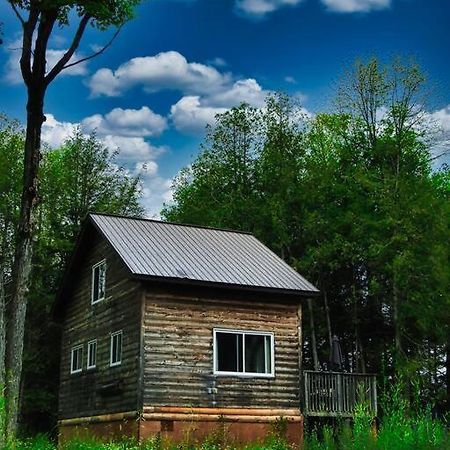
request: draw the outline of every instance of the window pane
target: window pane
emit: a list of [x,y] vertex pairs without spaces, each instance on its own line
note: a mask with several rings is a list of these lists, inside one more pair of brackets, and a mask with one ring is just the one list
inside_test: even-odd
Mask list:
[[112,335],[111,340],[111,364],[121,363],[122,343],[122,333],[119,333],[117,334]]
[[242,334],[226,333],[217,332],[216,335],[217,357],[217,371],[234,372],[243,372],[242,355]]
[[93,302],[97,301],[99,298],[99,293],[98,295],[99,287],[99,267],[95,267],[93,271],[93,285],[92,287],[93,291],[92,296]]
[[99,275],[98,298],[101,299],[105,297],[105,282],[106,276],[105,278],[106,272],[106,264],[104,263],[99,266]]
[[95,367],[96,365],[96,357],[97,343],[95,342],[91,342],[89,343],[88,354],[88,366],[91,367]]
[[[271,371],[266,369],[267,360],[266,355],[266,338],[271,338],[268,336],[261,335],[245,334],[245,371],[251,373],[268,373]],[[270,347],[270,341],[267,348],[269,354]]]
[[77,348],[72,350],[71,367],[71,371],[73,372],[81,369],[82,367],[82,348]]

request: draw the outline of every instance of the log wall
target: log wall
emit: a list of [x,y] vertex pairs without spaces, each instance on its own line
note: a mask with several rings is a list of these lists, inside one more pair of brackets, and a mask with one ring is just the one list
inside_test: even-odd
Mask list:
[[[199,295],[156,293],[149,287],[145,295],[144,321],[144,364],[143,391],[144,411],[146,406],[171,406],[225,408],[294,408],[299,410],[299,329],[301,310],[298,305],[281,298],[264,299],[251,292],[239,299],[231,295],[222,298],[206,293]],[[273,332],[275,341],[275,378],[225,376],[214,376],[213,371],[213,328],[224,328],[254,331]]]
[[[142,299],[139,283],[130,279],[128,270],[119,259],[110,245],[95,235],[89,240],[85,240],[91,244],[77,265],[77,273],[73,275],[72,284],[73,288],[68,290],[67,298],[64,298],[64,309],[59,398],[59,419],[90,416],[125,411],[135,411],[139,408],[140,400],[138,385],[139,374],[141,309]],[[91,274],[92,266],[105,258],[107,263],[106,282],[106,299],[91,306]],[[123,329],[122,346],[122,365],[110,368],[110,333]],[[81,373],[70,374],[71,354],[71,347],[83,343],[83,369]],[[87,342],[97,338],[97,369],[87,370]]]

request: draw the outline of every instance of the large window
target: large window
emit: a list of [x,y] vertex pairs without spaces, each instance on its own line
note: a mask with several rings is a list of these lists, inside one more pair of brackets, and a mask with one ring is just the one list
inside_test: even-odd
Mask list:
[[214,329],[214,373],[218,375],[261,376],[274,376],[274,338],[273,333],[219,329]]
[[92,369],[96,368],[97,350],[97,340],[93,340],[88,342],[87,366],[87,369]]
[[92,267],[92,289],[91,300],[92,304],[99,302],[105,298],[106,276],[106,262],[107,261],[103,260]]
[[122,331],[119,331],[111,334],[110,355],[110,366],[116,366],[121,364],[122,360]]
[[83,345],[80,345],[73,347],[71,351],[71,374],[73,374],[78,373],[82,371],[82,361],[83,349]]

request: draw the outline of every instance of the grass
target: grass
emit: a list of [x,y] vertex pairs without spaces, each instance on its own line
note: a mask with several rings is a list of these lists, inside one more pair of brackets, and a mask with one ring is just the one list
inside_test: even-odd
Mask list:
[[[450,439],[449,432],[445,425],[440,421],[432,419],[428,413],[413,417],[404,416],[399,410],[394,413],[385,417],[375,432],[372,422],[364,412],[356,416],[353,426],[343,424],[334,428],[325,426],[310,432],[306,435],[303,450],[450,450]],[[60,450],[222,450],[234,450],[233,446],[220,443],[213,438],[205,440],[202,444],[182,443],[177,445],[163,444],[157,437],[141,444],[128,440],[120,442],[101,442],[94,440],[73,441],[61,447]],[[56,450],[57,446],[45,436],[41,435],[30,439],[17,442],[14,450]],[[291,450],[290,446],[279,436],[270,436],[264,444],[258,444],[248,445],[244,450]]]
[[[375,428],[368,408],[363,404],[358,406],[352,425],[341,422],[332,427],[323,425],[306,433],[302,450],[450,450],[450,434],[448,421],[433,419],[429,410],[420,407],[417,403],[413,405],[404,399],[401,384],[395,384],[381,399],[383,414],[380,424]],[[191,436],[187,436],[184,442],[175,444],[161,440],[158,436],[143,443],[138,443],[128,440],[117,442],[101,442],[93,439],[73,441],[58,447],[45,434],[18,441],[0,450],[237,450],[228,443],[226,430],[223,426],[200,444],[192,442]],[[282,420],[275,423],[271,433],[264,444],[253,444],[246,446],[244,450],[293,450],[284,440],[285,424]]]

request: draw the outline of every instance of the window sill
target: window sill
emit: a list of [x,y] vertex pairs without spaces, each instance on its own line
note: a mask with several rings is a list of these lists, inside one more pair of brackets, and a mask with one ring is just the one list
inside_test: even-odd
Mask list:
[[216,377],[226,377],[247,378],[257,378],[270,379],[274,379],[276,375],[272,374],[252,373],[246,373],[226,372],[215,372],[212,374]]

